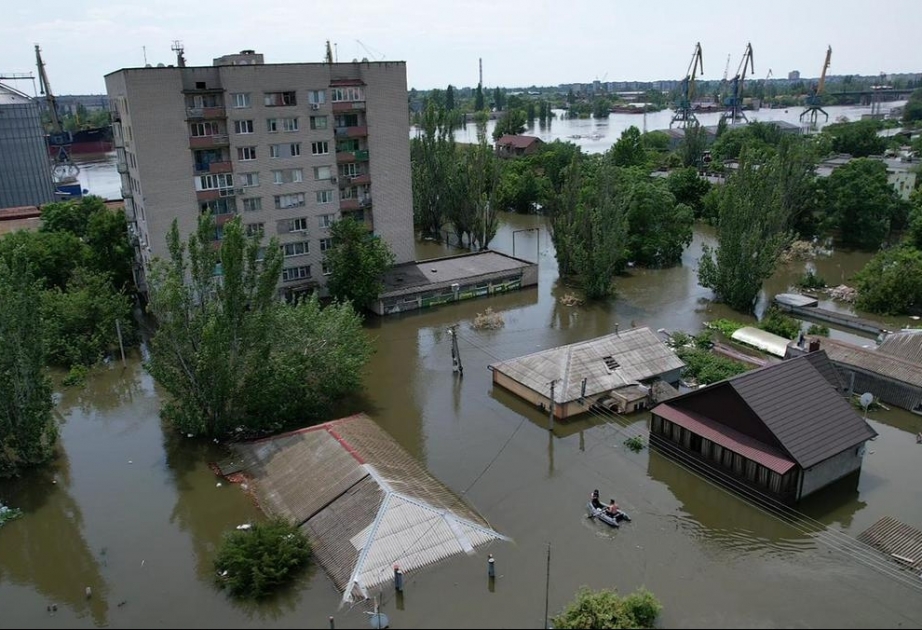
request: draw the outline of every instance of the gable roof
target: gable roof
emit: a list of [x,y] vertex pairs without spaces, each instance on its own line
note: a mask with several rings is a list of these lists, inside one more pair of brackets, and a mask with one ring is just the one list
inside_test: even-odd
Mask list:
[[[476,547],[504,537],[491,529],[488,523],[455,494],[428,473],[421,464],[366,415],[362,414],[308,428],[235,446],[239,469],[243,469],[263,508],[301,527],[310,537],[316,557],[348,601],[365,597],[376,587],[392,579],[394,562],[405,572],[423,567],[457,554],[473,552]],[[234,466],[222,464],[222,472],[229,473]]]
[[520,149],[525,149],[537,142],[541,142],[540,138],[532,136],[505,134],[496,141],[496,145],[510,147]]
[[846,342],[825,338],[810,337],[809,339],[820,341],[821,346],[828,354],[830,359],[837,363],[863,370],[917,387],[922,387],[922,364],[911,361],[892,353],[896,351],[895,345],[891,344],[889,352],[860,347]]
[[[730,387],[775,437],[789,455],[803,468],[808,468],[852,447],[859,445],[878,435],[855,411],[835,387],[834,368],[823,351],[817,352],[791,359],[743,374],[724,381],[721,385]],[[662,405],[681,409],[683,400],[694,397],[707,396],[715,385],[689,393]]]
[[905,330],[898,333],[887,335],[878,347],[877,351],[888,355],[894,357],[918,364],[922,364],[922,330]]
[[[549,395],[549,382],[556,381],[555,402],[566,402],[577,399],[582,395],[582,379],[587,379],[586,395],[591,396],[617,388],[638,383],[681,368],[685,365],[671,349],[648,327],[631,329],[576,343],[549,349],[490,365],[489,369],[498,371],[542,395]],[[612,369],[608,365],[617,365]]]

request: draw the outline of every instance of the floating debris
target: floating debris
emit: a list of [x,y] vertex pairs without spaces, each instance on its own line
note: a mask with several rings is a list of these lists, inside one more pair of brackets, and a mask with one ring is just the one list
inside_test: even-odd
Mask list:
[[6,506],[0,503],[0,527],[6,523],[16,519],[23,515],[22,510]]
[[559,298],[560,303],[566,306],[573,307],[580,306],[583,304],[584,300],[583,300],[572,293],[568,293]]
[[483,313],[477,313],[471,327],[476,330],[497,330],[504,327],[505,323],[502,313],[495,313],[492,308],[488,307]]

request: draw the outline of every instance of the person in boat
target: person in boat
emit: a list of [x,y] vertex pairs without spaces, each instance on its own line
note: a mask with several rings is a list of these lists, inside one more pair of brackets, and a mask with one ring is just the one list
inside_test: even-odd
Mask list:
[[606,509],[607,514],[612,517],[616,517],[619,513],[620,509],[614,499],[612,499],[609,505]]
[[593,508],[602,510],[603,506],[600,501],[600,497],[599,490],[595,489],[591,494],[591,504]]

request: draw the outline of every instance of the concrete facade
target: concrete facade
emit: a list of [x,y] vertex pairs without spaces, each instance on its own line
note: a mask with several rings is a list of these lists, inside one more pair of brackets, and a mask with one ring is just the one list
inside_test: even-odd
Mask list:
[[55,201],[52,173],[44,132],[41,122],[39,104],[27,95],[0,83],[0,208],[28,206],[39,206]]
[[862,445],[846,450],[820,463],[801,471],[802,478],[797,498],[801,499],[845,476],[861,469],[865,447],[863,443]]
[[399,264],[413,259],[414,245],[405,62],[362,63],[244,64],[213,66],[121,69],[106,76],[126,208],[143,270],[153,257],[166,257],[166,234],[175,218],[183,239],[195,230],[200,213],[210,210],[216,217],[218,241],[222,225],[238,214],[248,231],[276,238],[287,252],[280,287],[284,292],[312,289],[325,284],[324,251],[331,245],[329,224],[348,215],[362,222],[390,245]]

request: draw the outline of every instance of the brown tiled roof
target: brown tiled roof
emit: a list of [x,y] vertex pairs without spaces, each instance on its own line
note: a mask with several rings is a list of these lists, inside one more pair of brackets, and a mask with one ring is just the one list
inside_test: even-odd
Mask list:
[[536,142],[541,142],[540,138],[532,136],[504,134],[496,142],[497,145],[510,147],[518,149],[523,149],[527,148]]
[[729,383],[739,395],[802,467],[807,468],[876,436],[875,432],[822,374],[833,366],[817,369],[817,364],[830,363],[824,352],[819,351],[807,356],[792,359],[729,379]]

